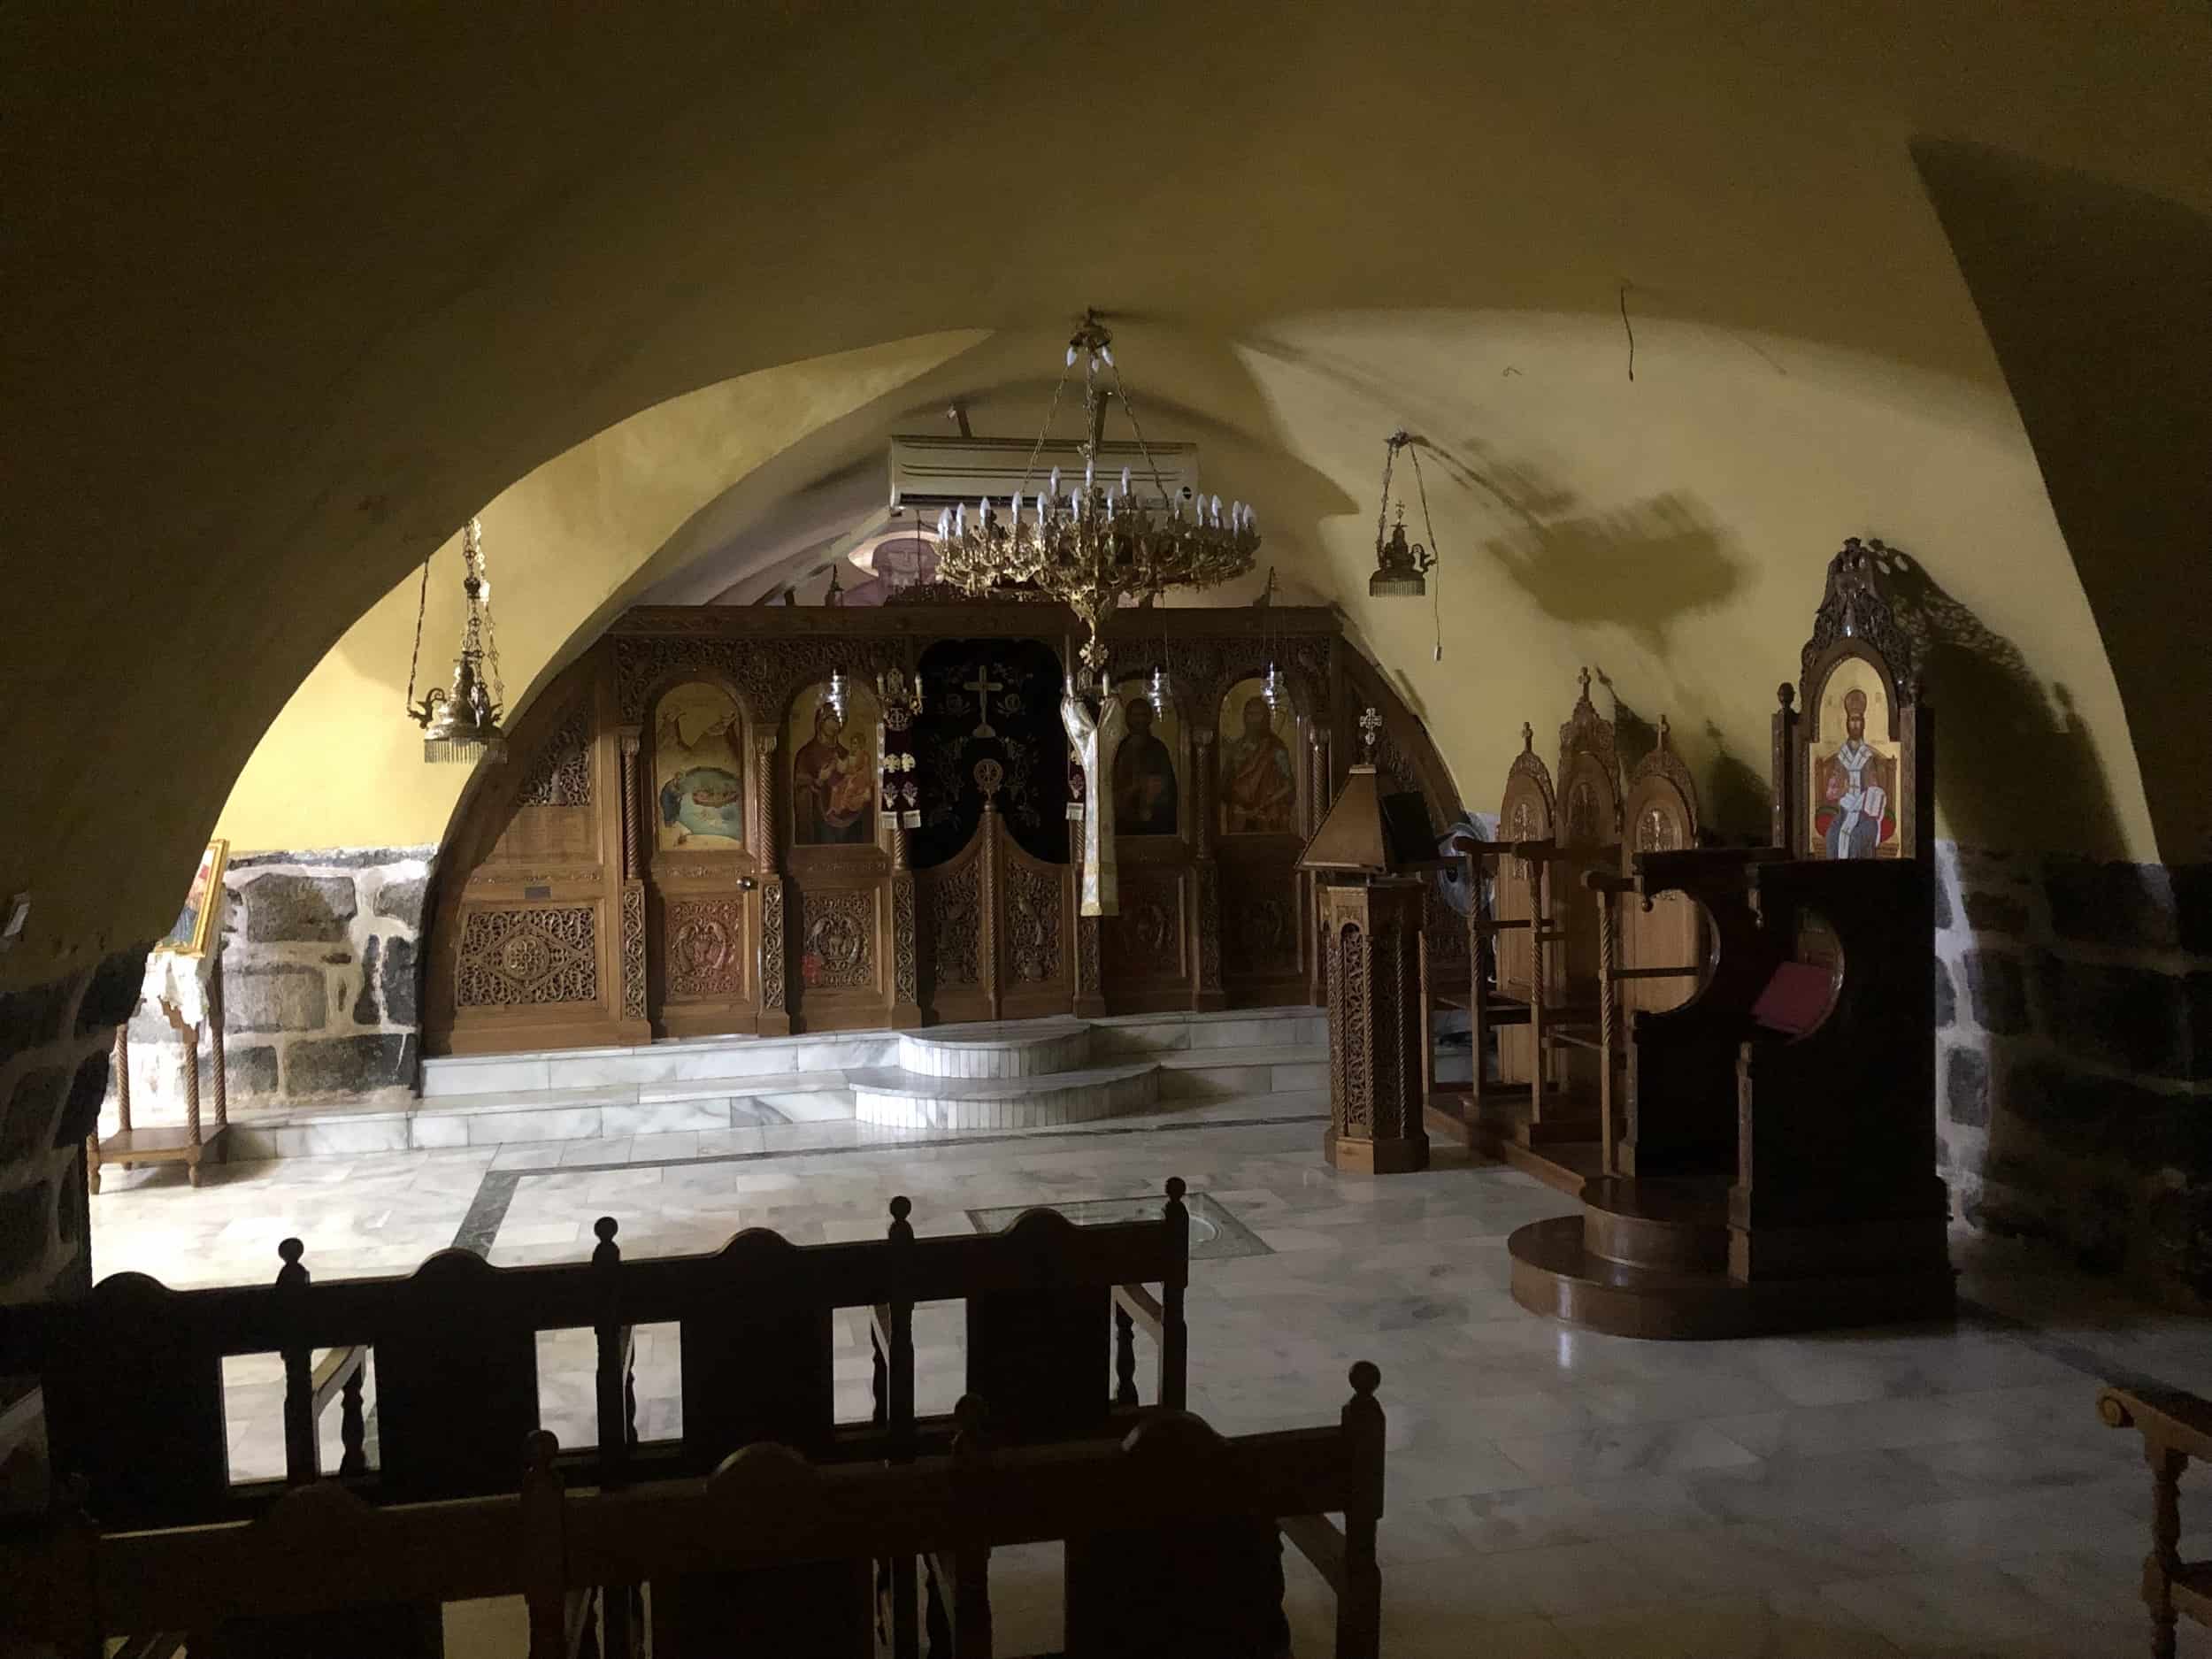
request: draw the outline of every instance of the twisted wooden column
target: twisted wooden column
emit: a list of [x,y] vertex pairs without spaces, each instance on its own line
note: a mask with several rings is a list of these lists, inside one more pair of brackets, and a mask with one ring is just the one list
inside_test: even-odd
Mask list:
[[1194,787],[1194,807],[1196,971],[1192,1006],[1200,1010],[1219,1009],[1226,1003],[1223,985],[1222,910],[1218,865],[1216,847],[1217,781],[1214,755],[1216,734],[1210,729],[1192,733],[1195,757]]
[[619,955],[620,1019],[642,1025],[649,1018],[648,963],[644,891],[641,850],[640,731],[626,728],[619,735],[620,872],[618,951]]

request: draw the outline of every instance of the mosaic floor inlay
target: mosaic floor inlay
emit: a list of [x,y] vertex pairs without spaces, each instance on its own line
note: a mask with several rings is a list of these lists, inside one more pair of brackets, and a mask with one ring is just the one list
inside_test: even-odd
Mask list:
[[[1193,1192],[1186,1194],[1186,1208],[1190,1218],[1190,1258],[1193,1262],[1271,1254],[1270,1248],[1225,1206],[1207,1193]],[[1118,1222],[1155,1219],[1162,1211],[1158,1199],[1096,1199],[1030,1205],[1010,1205],[968,1211],[978,1232],[995,1232],[1006,1227],[1028,1210],[1041,1208],[1057,1211],[1079,1225],[1110,1225]]]

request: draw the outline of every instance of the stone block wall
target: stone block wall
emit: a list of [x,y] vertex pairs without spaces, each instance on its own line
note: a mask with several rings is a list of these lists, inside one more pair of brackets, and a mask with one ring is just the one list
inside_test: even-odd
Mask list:
[[[404,1101],[417,1091],[420,943],[426,887],[434,847],[253,854],[234,859],[224,877],[228,902],[222,936],[228,1095],[233,1113],[336,1100]],[[150,1000],[132,1019],[130,1047],[134,1122],[182,1121],[181,1045]],[[204,1110],[209,1110],[211,1055],[204,1041],[200,1063]],[[111,1090],[106,1117],[114,1122]]]
[[1939,1111],[1943,1166],[1959,1216],[1972,1225],[2048,1242],[2091,1271],[2124,1274],[2143,1290],[2182,1305],[2212,1306],[2212,866],[2139,865],[1938,845],[1937,947]]
[[114,1025],[125,1015],[140,985],[146,948],[142,945],[111,955],[94,969],[0,995],[0,1303],[68,1298],[89,1290],[90,1273],[83,1146],[108,1087],[109,1056]]

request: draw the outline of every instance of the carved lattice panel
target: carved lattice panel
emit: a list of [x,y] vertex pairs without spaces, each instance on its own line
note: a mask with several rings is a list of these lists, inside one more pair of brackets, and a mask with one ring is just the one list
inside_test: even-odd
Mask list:
[[1225,849],[1220,865],[1220,920],[1226,975],[1240,979],[1299,975],[1302,970],[1298,876],[1294,865],[1300,849],[1293,842],[1263,849],[1249,846]]
[[1063,965],[1063,885],[1054,875],[1016,860],[1010,861],[1001,887],[1004,900],[1003,961],[1009,986],[1046,982],[1061,975]]
[[1184,972],[1184,921],[1180,879],[1176,872],[1125,867],[1120,873],[1119,915],[1102,920],[1101,930],[1109,972],[1117,979],[1130,978],[1180,979]]
[[733,899],[671,900],[666,902],[664,945],[664,982],[670,998],[687,1000],[740,998],[744,995],[745,944],[744,902]]
[[1357,926],[1342,927],[1336,944],[1337,993],[1333,1008],[1339,1041],[1333,1045],[1333,1079],[1336,1083],[1340,1128],[1371,1133],[1372,1101],[1368,1058],[1373,1045],[1372,1013],[1364,936]]
[[626,882],[622,895],[621,947],[623,1018],[641,1021],[647,1018],[648,979],[644,888],[641,881]]
[[562,1002],[595,1002],[599,995],[595,908],[589,905],[475,910],[465,915],[456,963],[455,1004],[457,1008],[522,1007]]
[[981,910],[977,869],[972,864],[929,880],[925,935],[931,942],[935,979],[940,986],[973,986],[980,983],[980,937]]
[[518,797],[518,806],[589,807],[593,803],[590,751],[591,731],[588,708],[580,704],[567,716],[538,756]]
[[799,967],[801,984],[811,988],[872,988],[876,978],[875,908],[873,890],[814,891],[803,895],[800,905]]

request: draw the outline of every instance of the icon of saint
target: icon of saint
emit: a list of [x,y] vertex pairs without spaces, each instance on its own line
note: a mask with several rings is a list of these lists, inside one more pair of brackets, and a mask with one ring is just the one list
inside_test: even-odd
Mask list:
[[1816,771],[1817,800],[1816,827],[1822,834],[1827,857],[1840,859],[1872,857],[1894,834],[1893,763],[1865,740],[1866,693],[1856,687],[1847,691],[1842,701],[1846,719],[1846,737],[1832,753],[1818,761]]
[[833,706],[826,701],[815,708],[813,736],[795,754],[793,776],[795,840],[801,844],[833,844],[859,842],[868,840],[871,827],[866,820],[875,797],[872,771],[858,743],[844,737],[842,723]]
[[[684,846],[695,839],[739,842],[743,841],[745,804],[741,782],[741,726],[735,706],[721,697],[679,699],[672,695],[664,705],[656,731],[656,764],[664,780],[659,792],[663,846]],[[696,735],[687,736],[686,725],[692,717],[703,717]]]
[[1156,712],[1148,697],[1132,697],[1125,704],[1126,732],[1116,753],[1113,769],[1117,833],[1124,834],[1173,834],[1178,829],[1178,787],[1171,753],[1164,741],[1152,731]]
[[1221,767],[1225,833],[1290,833],[1294,829],[1295,782],[1287,746],[1272,729],[1272,710],[1263,695],[1248,696],[1241,710],[1242,731],[1225,747]]

